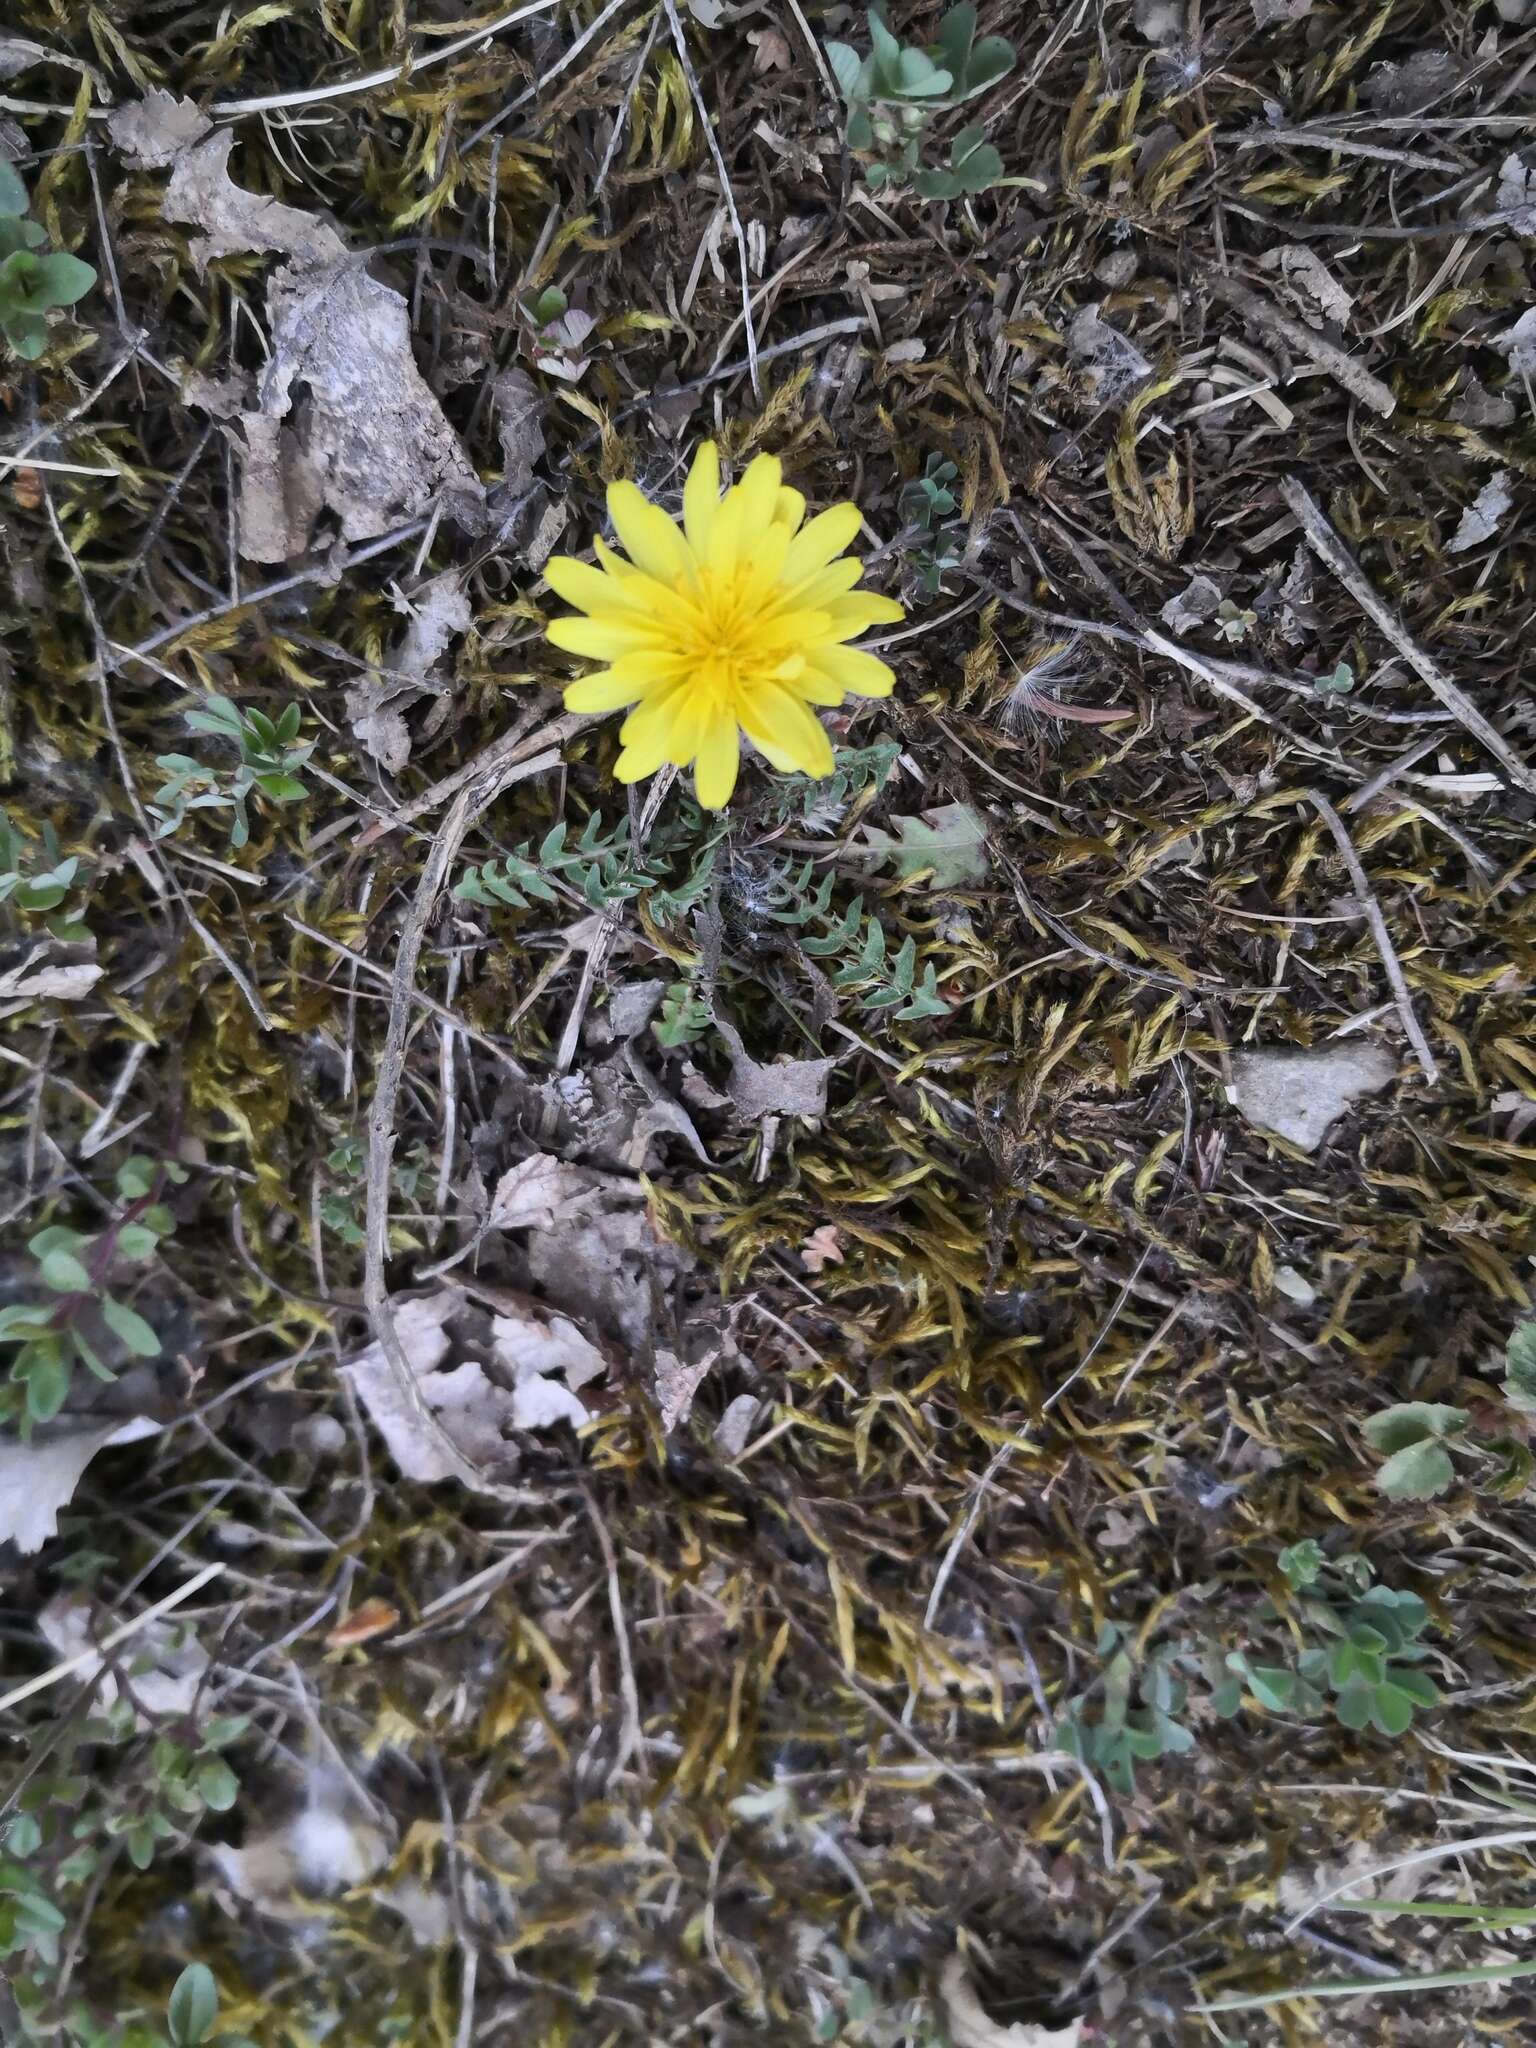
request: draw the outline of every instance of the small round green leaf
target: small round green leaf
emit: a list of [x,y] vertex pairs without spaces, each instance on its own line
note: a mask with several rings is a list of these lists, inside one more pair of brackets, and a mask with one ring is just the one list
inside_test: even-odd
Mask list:
[[173,2048],[200,2048],[217,2019],[219,2002],[216,1982],[206,1964],[194,1963],[183,1971],[172,1990],[167,2011],[168,2027]]

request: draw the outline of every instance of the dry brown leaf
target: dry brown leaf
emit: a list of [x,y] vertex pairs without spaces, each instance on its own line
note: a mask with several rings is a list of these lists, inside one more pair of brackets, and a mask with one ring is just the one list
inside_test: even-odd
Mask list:
[[412,738],[403,713],[426,696],[437,698],[426,722],[426,736],[430,738],[450,705],[441,665],[453,640],[471,627],[474,615],[458,572],[447,571],[431,579],[410,597],[397,600],[410,617],[404,636],[392,655],[388,671],[377,672],[347,690],[345,703],[352,730],[363,750],[394,774],[408,762]]
[[[177,1616],[162,1622],[153,1622],[135,1632],[130,1647],[119,1653],[129,1678],[137,1725],[150,1728],[159,1716],[187,1717],[199,1703],[210,1659]],[[38,1632],[62,1660],[90,1652],[94,1643],[111,1629],[113,1618],[98,1610],[97,1602],[84,1591],[57,1595],[37,1615]],[[89,1655],[73,1674],[75,1682],[95,1686],[95,1706],[104,1711],[115,1703],[123,1690],[101,1656]]]
[[[254,560],[279,561],[308,547],[320,505],[336,516],[344,541],[367,540],[425,512],[440,498],[459,519],[477,526],[483,514],[483,488],[412,356],[407,301],[349,260],[310,268],[288,265],[272,281],[267,294],[274,352],[261,380],[259,412],[241,416],[249,446],[254,422],[262,468],[242,472],[241,513],[242,549]],[[275,447],[277,487],[272,479],[272,425],[281,428]]]
[[215,257],[251,251],[281,253],[303,267],[335,264],[348,256],[347,246],[337,230],[313,214],[238,186],[229,175],[227,162],[236,140],[236,129],[226,127],[177,154],[162,203],[164,218],[203,230],[191,243],[191,256],[199,275]]
[[542,423],[545,397],[534,379],[524,370],[515,366],[498,374],[491,386],[503,459],[503,487],[516,496],[528,490],[534,482],[534,470],[546,447]]
[[752,69],[756,72],[789,71],[792,67],[792,53],[787,39],[778,29],[770,27],[766,29],[749,31],[747,39],[754,52]]
[[590,1211],[614,1185],[609,1177],[538,1152],[510,1168],[497,1182],[487,1221],[487,1228],[551,1230]]

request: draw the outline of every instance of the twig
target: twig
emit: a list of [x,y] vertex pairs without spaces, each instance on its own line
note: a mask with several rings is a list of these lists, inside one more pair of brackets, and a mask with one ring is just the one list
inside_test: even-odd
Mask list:
[[609,1594],[609,1603],[620,1667],[620,1687],[625,1713],[619,1748],[609,1775],[610,1782],[618,1776],[632,1755],[637,1758],[642,1776],[648,1775],[641,1710],[628,1633],[618,1580],[617,1558],[609,1532],[592,1497],[583,1488],[582,1499],[604,1558]]
[[1214,295],[1231,305],[1258,328],[1281,341],[1382,417],[1390,417],[1396,409],[1396,398],[1389,388],[1350,354],[1326,339],[1323,335],[1284,314],[1254,292],[1229,277],[1215,277],[1209,282]]
[[654,45],[659,26],[659,16],[653,14],[642,46],[633,68],[621,103],[614,116],[612,128],[591,194],[594,204],[602,192],[627,124],[629,112],[645,66]]
[[[111,651],[119,661],[145,658],[160,647],[178,639],[190,631],[314,581],[327,580],[338,573],[335,563],[329,558],[306,569],[245,592],[239,599],[224,601],[174,622],[131,648],[110,642]],[[422,517],[350,552],[341,568],[341,574],[418,535],[429,522]]]
[[1510,745],[1467,696],[1416,643],[1401,620],[1374,588],[1311,493],[1296,478],[1286,477],[1280,480],[1279,490],[1313,550],[1457,721],[1486,747],[1521,791],[1536,796],[1536,774],[1516,755]]
[[513,113],[532,100],[542,100],[551,81],[570,66],[575,60],[598,36],[610,19],[630,4],[630,0],[609,0],[609,4],[572,42],[560,57],[548,67],[525,89],[474,130],[458,147],[461,156],[492,134]]
[[[215,102],[206,110],[213,119],[232,119],[245,115],[319,103],[398,83],[484,45],[505,29],[554,7],[558,0],[533,0],[499,19],[484,24],[450,44],[418,56],[414,53],[401,62],[331,86],[318,86],[282,93]],[[70,117],[74,110],[67,106],[0,97],[0,107],[9,111]],[[104,120],[117,109],[114,104],[87,110],[87,119]]]
[[389,1189],[396,1136],[394,1118],[403,1072],[415,974],[426,928],[453,861],[472,822],[509,783],[531,774],[533,763],[501,762],[461,791],[434,842],[400,935],[392,981],[388,1025],[369,1112],[366,1193],[364,1300],[376,1338],[410,1415],[464,1483],[481,1492],[497,1492],[464,1454],[425,1402],[420,1383],[406,1355],[396,1327],[387,1286]]
[[187,1601],[211,1580],[224,1572],[226,1565],[221,1561],[208,1564],[183,1585],[114,1630],[101,1640],[0,1696],[0,1714],[99,1660],[150,1623]]
[[370,846],[393,831],[403,828],[428,812],[435,810],[477,777],[494,772],[502,763],[520,762],[550,746],[559,749],[576,732],[593,721],[586,715],[564,713],[530,735],[528,728],[543,714],[533,713],[501,735],[477,756],[432,786],[423,796],[379,819],[365,829],[355,844],[357,851]]
[[663,0],[677,52],[697,110],[704,137],[720,181],[722,196],[731,222],[737,249],[750,378],[754,396],[761,400],[758,347],[753,312],[746,239],[726,164],[694,66],[674,0]]
[[1317,791],[1308,791],[1308,798],[1333,836],[1367,920],[1407,1036],[1426,1078],[1433,1083],[1439,1080],[1439,1068],[1413,1010],[1411,998],[1393,942],[1363,866],[1343,822],[1331,803]]

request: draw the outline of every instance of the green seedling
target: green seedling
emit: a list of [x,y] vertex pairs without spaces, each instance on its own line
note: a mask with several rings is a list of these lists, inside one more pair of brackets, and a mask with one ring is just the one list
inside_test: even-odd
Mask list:
[[49,311],[76,304],[96,282],[97,273],[91,265],[63,251],[44,251],[47,240],[46,230],[28,217],[29,199],[25,186],[12,165],[0,161],[0,330],[13,352],[27,362],[39,358],[47,345]]
[[314,743],[298,741],[302,715],[298,703],[290,703],[275,721],[258,711],[244,711],[227,698],[213,694],[203,709],[188,714],[189,729],[228,741],[239,750],[239,765],[233,770],[211,767],[185,754],[162,754],[156,762],[167,777],[150,806],[160,838],[177,831],[191,810],[216,809],[231,812],[230,845],[238,849],[249,841],[248,803],[253,793],[278,806],[300,801],[310,794],[300,772],[314,750]]

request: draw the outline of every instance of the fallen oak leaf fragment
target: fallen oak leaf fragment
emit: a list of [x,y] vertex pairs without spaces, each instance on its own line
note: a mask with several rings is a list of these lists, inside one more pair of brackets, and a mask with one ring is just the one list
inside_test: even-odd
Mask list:
[[736,1110],[745,1119],[754,1120],[766,1115],[791,1115],[808,1118],[826,1114],[829,1075],[838,1062],[839,1055],[809,1059],[787,1059],[763,1065],[749,1056],[741,1036],[729,1019],[717,1010],[714,1025],[732,1058],[727,1090]]

